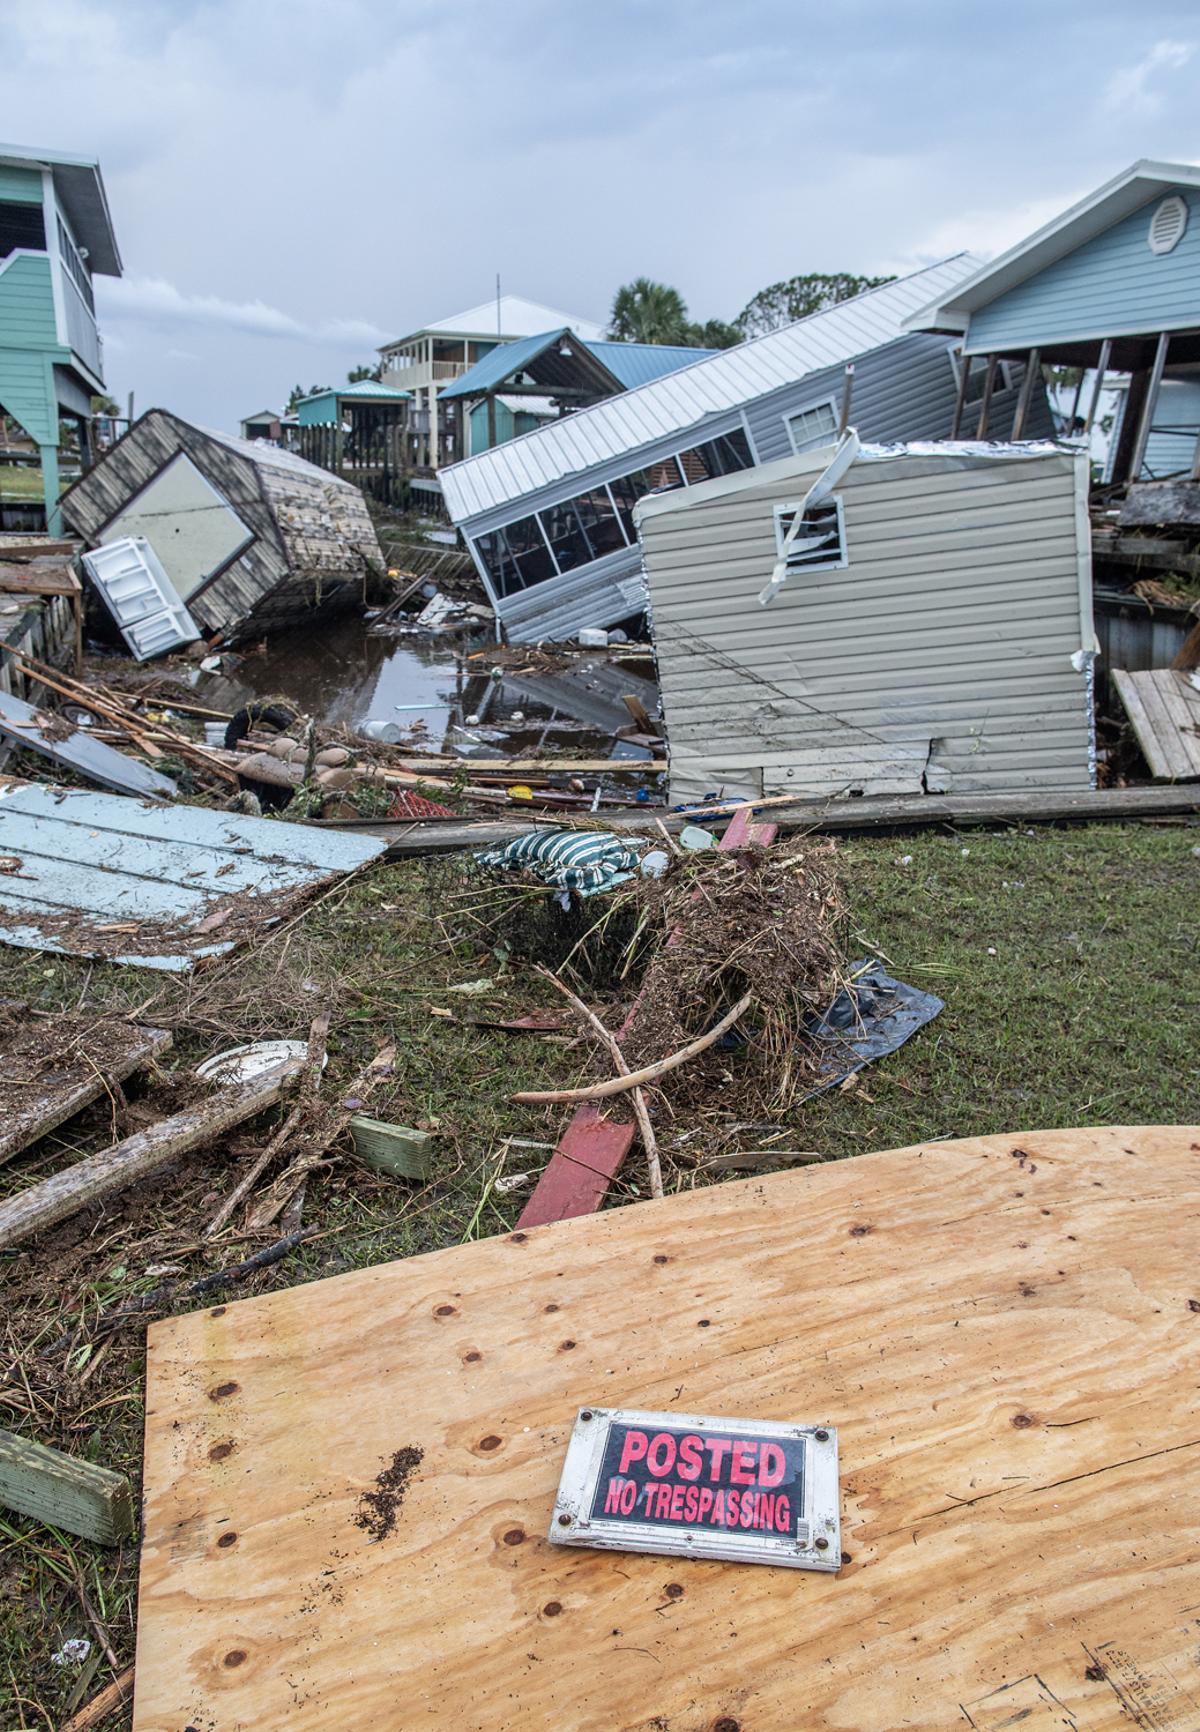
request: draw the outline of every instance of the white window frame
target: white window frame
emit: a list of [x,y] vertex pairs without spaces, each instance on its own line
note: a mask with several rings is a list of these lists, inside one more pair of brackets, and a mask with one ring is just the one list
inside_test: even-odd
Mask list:
[[[832,499],[819,501],[821,509],[831,503],[836,511],[838,535],[838,557],[813,560],[798,560],[794,564],[789,561],[787,571],[790,577],[812,572],[847,568],[849,562],[843,498],[840,493],[832,495]],[[785,516],[791,517],[804,510],[804,500],[777,503],[773,508],[776,554],[778,559],[784,558],[784,541],[787,532],[783,520]]]
[[[782,416],[786,434],[793,454],[798,456],[819,448],[825,443],[837,441],[840,411],[837,399],[831,396],[812,401],[792,409]],[[834,420],[827,437],[823,434],[820,439],[798,445],[792,424],[795,419],[823,408],[829,408]]]

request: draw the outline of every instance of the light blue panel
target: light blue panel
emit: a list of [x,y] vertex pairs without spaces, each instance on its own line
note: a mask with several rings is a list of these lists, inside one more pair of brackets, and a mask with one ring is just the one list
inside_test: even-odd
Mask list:
[[1142,474],[1149,478],[1158,478],[1190,471],[1200,436],[1200,381],[1192,379],[1165,379],[1161,385],[1152,428],[1148,441]]
[[1145,333],[1200,324],[1200,192],[1177,189],[1190,208],[1186,231],[1172,252],[1155,256],[1148,246],[1149,224],[1161,197],[1157,195],[1137,211],[971,315],[965,347],[969,353],[1015,350],[1061,342]]
[[337,419],[337,393],[331,391],[301,402],[297,406],[297,417],[300,426],[336,424]]
[[[480,403],[475,405],[470,414],[471,453],[476,454],[489,448],[487,403]],[[502,444],[515,436],[516,428],[513,413],[506,404],[497,399],[495,407],[496,444]]]
[[35,708],[16,697],[0,690],[0,733],[6,734],[16,743],[38,752],[77,771],[89,780],[122,793],[169,798],[178,792],[175,782],[90,735],[84,728],[64,739],[49,739],[42,733]]
[[20,254],[0,263],[0,345],[27,348],[58,348],[58,343],[49,258],[40,254]]
[[[235,895],[263,899],[259,922],[264,927],[293,911],[298,895],[377,856],[387,844],[374,838],[181,806],[153,807],[131,799],[28,785],[0,792],[0,852],[21,860],[19,872],[0,879],[0,940],[17,946],[104,957],[157,969],[186,970],[201,956],[226,950],[246,938],[243,915],[232,916],[239,928],[224,940],[215,926],[211,941],[196,929],[205,918],[230,906]],[[134,950],[112,958],[102,925],[135,921],[141,926]]]
[[0,163],[0,199],[14,202],[43,203],[43,184],[40,170],[25,168]]

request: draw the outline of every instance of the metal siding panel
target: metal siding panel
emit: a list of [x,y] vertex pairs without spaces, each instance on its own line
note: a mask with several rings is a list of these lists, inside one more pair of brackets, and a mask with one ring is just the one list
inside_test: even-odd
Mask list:
[[[727,770],[746,792],[775,784],[820,793],[913,773],[895,766],[895,749],[936,747],[930,773],[960,787],[1089,785],[1090,716],[1085,682],[1069,660],[1081,641],[1074,459],[1056,454],[954,467],[949,459],[907,458],[859,465],[843,483],[850,565],[791,580],[768,610],[754,600],[776,556],[771,505],[804,489],[785,477],[653,513],[642,523],[672,761],[672,796],[711,789]],[[723,557],[698,567],[690,525],[698,516]]]
[[1151,217],[1162,196],[1158,193],[1136,212],[971,314],[966,347],[973,353],[1019,349],[1053,343],[1200,324],[1200,194],[1194,189],[1176,189],[1190,209],[1186,232],[1170,254],[1154,255],[1146,241]]

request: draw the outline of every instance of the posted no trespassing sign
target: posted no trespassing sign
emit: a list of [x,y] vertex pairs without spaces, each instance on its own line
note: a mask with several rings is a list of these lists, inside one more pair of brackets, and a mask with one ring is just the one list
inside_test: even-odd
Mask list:
[[837,1439],[834,1427],[619,1409],[586,1408],[579,1410],[563,1470],[548,1538],[557,1543],[837,1571],[840,1563]]

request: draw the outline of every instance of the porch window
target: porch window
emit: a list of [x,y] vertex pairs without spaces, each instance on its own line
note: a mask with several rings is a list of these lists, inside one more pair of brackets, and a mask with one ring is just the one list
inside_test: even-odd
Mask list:
[[837,433],[839,418],[836,404],[833,398],[802,409],[784,418],[793,453],[798,454],[828,443]]
[[46,251],[46,241],[43,211],[40,203],[0,200],[0,259],[18,250]]
[[539,514],[544,532],[560,572],[566,572],[593,561],[599,554],[585,528],[578,510],[579,501],[571,500],[543,509]]
[[[985,386],[987,371],[987,356],[975,355],[967,358],[969,369],[964,403],[981,403]],[[998,361],[993,386],[993,395],[1014,388],[1016,381],[1016,372],[1013,364],[1007,361]],[[948,352],[957,390],[960,384],[963,359],[956,347],[951,347]]]
[[718,476],[734,473],[753,466],[753,459],[745,433],[739,429],[680,453],[679,460],[688,484],[693,485]]
[[632,515],[633,508],[637,500],[649,493],[669,491],[685,484],[677,459],[672,456],[616,479],[609,484],[623,527],[631,544],[637,541]]
[[477,537],[474,544],[498,596],[505,597],[559,575],[536,515],[511,522],[496,531]]
[[[844,567],[847,561],[842,498],[836,495],[821,501],[804,512],[794,539],[786,549],[786,567],[788,573]],[[801,505],[793,503],[777,505],[774,511],[777,555],[784,558],[786,540]]]

